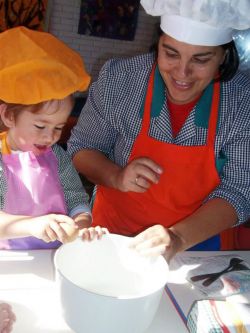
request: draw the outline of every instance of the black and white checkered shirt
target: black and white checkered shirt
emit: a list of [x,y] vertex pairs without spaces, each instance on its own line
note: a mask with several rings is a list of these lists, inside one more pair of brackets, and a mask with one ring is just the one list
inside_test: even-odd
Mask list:
[[[116,163],[122,166],[126,165],[135,139],[141,129],[141,108],[143,103],[149,77],[154,59],[152,53],[126,59],[112,59],[103,66],[98,79],[90,88],[88,99],[82,111],[77,125],[73,130],[68,145],[68,151],[72,156],[78,151],[84,148],[96,149],[102,152]],[[220,176],[222,182],[209,196],[207,200],[216,197],[223,198],[232,204],[238,213],[239,223],[243,222],[249,218],[250,212],[250,78],[238,72],[232,80],[221,84],[221,94],[219,122],[215,145],[216,159],[221,154],[226,155],[227,159]],[[164,103],[158,116],[151,118],[150,135],[158,140],[179,145],[204,145],[207,137],[207,129],[195,124],[195,106],[190,114],[179,134],[173,139],[167,103]]]

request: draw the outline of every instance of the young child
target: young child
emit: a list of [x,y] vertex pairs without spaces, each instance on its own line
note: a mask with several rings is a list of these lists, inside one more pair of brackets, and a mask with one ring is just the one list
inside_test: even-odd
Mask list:
[[0,61],[0,118],[6,131],[0,134],[0,177],[1,181],[0,190],[0,249],[27,249],[56,248],[63,242],[71,241],[78,235],[80,229],[84,239],[90,240],[96,237],[100,237],[106,230],[99,227],[91,228],[91,213],[88,203],[88,196],[83,187],[79,177],[71,162],[70,158],[62,148],[56,144],[73,106],[73,99],[71,94],[78,90],[85,90],[88,86],[90,78],[84,69],[81,57],[63,43],[49,33],[35,31],[22,27],[18,27],[6,31],[0,34],[0,46],[1,50]]
[[10,305],[5,303],[0,303],[0,333],[10,333],[12,330],[12,326],[16,319],[16,318],[12,310]]

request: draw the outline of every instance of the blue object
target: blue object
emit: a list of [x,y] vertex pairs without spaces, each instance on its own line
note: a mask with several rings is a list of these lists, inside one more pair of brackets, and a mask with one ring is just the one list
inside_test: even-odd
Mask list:
[[218,235],[216,235],[188,249],[188,251],[219,251],[220,249],[220,236]]

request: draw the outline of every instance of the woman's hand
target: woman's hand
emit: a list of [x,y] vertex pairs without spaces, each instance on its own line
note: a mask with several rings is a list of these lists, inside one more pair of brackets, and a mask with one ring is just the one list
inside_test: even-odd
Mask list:
[[119,170],[116,177],[116,184],[115,188],[123,192],[134,191],[132,192],[142,193],[146,191],[150,188],[152,184],[157,184],[161,175],[163,171],[161,167],[152,160],[146,157],[140,157],[132,161],[125,167]]
[[168,262],[169,262],[172,257],[178,252],[181,246],[181,241],[170,229],[166,228],[161,225],[156,225],[147,229],[135,237],[130,244],[130,247],[134,249],[144,256],[154,256],[163,255]]
[[34,217],[29,219],[31,235],[37,238],[41,239],[46,242],[50,242],[58,240],[63,243],[71,241],[77,237],[79,230],[77,225],[73,219],[65,215],[59,214],[50,214],[38,217]]
[[12,329],[13,324],[16,320],[15,314],[13,313],[10,305],[5,303],[0,303],[0,333],[9,333],[13,330]]

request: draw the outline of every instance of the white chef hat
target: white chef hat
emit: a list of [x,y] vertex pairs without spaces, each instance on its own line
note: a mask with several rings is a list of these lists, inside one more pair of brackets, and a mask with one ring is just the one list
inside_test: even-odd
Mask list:
[[248,29],[250,26],[250,0],[141,0],[141,4],[147,13],[154,16],[161,16],[161,28],[163,32],[180,41],[195,45],[201,45],[212,46],[221,45],[230,42],[232,39],[234,29],[241,30]]

